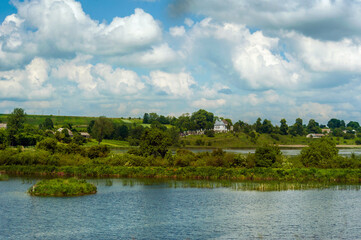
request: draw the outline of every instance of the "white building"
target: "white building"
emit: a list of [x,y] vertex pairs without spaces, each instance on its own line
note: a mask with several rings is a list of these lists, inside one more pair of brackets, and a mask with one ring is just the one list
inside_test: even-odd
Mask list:
[[5,123],[0,123],[0,129],[4,129],[2,128],[6,129],[7,128],[7,124]]
[[224,120],[220,121],[221,120],[216,120],[215,124],[214,125],[214,131],[217,132],[227,132],[228,130],[227,128],[228,122]]

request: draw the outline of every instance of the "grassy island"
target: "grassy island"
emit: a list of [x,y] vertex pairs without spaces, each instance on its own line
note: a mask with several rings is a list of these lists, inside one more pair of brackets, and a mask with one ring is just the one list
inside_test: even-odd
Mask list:
[[59,197],[66,196],[77,196],[91,194],[95,194],[97,191],[97,187],[92,184],[88,183],[84,180],[80,180],[72,178],[66,179],[57,178],[55,179],[50,179],[42,180],[37,183],[28,190],[28,194],[35,196],[55,196]]

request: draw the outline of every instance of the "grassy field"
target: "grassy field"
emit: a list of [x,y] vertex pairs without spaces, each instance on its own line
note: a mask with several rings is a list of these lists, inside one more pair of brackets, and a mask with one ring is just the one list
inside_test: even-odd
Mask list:
[[[275,134],[263,134],[259,135],[254,139],[243,133],[234,134],[232,133],[220,133],[215,135],[215,137],[208,137],[204,135],[195,135],[184,137],[180,139],[182,143],[184,143],[186,147],[191,147],[224,148],[253,148],[265,144],[290,145],[307,145],[316,139],[307,138],[303,136],[296,136],[287,135],[287,136]],[[341,137],[332,137],[332,140],[338,145],[355,145],[355,139],[345,139]]]
[[[45,119],[49,118],[53,121],[54,127],[61,127],[69,123],[73,125],[76,129],[80,128],[82,129],[86,129],[88,125],[91,120],[95,120],[97,117],[72,116],[65,116],[43,115],[27,115],[26,122],[27,123],[31,125],[35,125],[37,126],[40,124],[44,123]],[[109,118],[115,123],[135,124],[140,125],[149,125],[147,124],[142,124],[142,119],[137,118],[133,119],[115,118]],[[8,114],[0,114],[0,122],[5,123],[7,122]]]
[[[130,147],[129,142],[125,141],[114,140],[110,140],[104,139],[101,143],[100,145],[106,145],[111,148],[128,148]],[[89,147],[93,146],[98,145],[98,142],[94,139],[89,139],[91,140],[84,145],[84,146]]]

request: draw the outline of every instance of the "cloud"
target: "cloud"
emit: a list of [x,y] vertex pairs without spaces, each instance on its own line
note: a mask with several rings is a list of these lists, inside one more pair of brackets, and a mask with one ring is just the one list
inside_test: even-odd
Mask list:
[[168,44],[164,43],[164,44],[153,46],[149,50],[138,52],[124,56],[111,58],[113,62],[121,64],[128,66],[132,66],[148,68],[158,68],[171,66],[171,65],[176,63],[181,57],[178,52],[176,52],[171,48],[170,48]]
[[312,0],[304,1],[300,0],[272,1],[263,0],[255,1],[249,1],[227,0],[221,2],[216,0],[188,0],[181,4],[177,1],[171,6],[179,6],[177,13],[181,14],[190,13],[211,17],[220,22],[233,22],[247,25],[251,28],[262,29],[265,31],[294,30],[307,36],[319,39],[338,40],[344,37],[349,37],[360,36],[361,32],[361,25],[358,19],[361,12],[361,2],[357,0]]
[[323,104],[312,102],[306,102],[308,103],[304,103],[300,106],[295,106],[294,111],[296,116],[298,116],[302,118],[311,119],[316,119],[325,123],[333,117],[334,117],[340,114],[340,112],[337,112],[331,105],[327,104]]
[[188,73],[183,72],[177,73],[170,73],[159,71],[151,71],[149,80],[153,87],[158,90],[163,91],[167,94],[173,97],[190,97],[193,91],[192,91],[191,87],[196,84],[192,76]]
[[145,88],[144,84],[136,73],[129,70],[118,68],[114,68],[109,65],[101,63],[94,65],[84,62],[78,62],[78,58],[72,61],[67,61],[54,68],[51,75],[55,78],[69,80],[76,83],[79,90],[94,93],[96,98],[100,94],[105,95],[112,94],[109,96],[122,96],[135,94]]
[[40,58],[34,58],[24,69],[7,71],[0,71],[0,100],[10,100],[14,99],[21,100],[38,100],[50,98],[55,89],[48,82],[48,74],[49,68],[48,63],[44,60]]
[[185,30],[184,26],[175,26],[177,27],[173,27],[169,29],[169,31],[171,35],[171,36],[175,37],[179,36],[183,36],[185,34]]
[[[49,58],[71,58],[80,53],[86,54],[90,54],[106,58],[110,56],[132,54],[138,51],[143,51],[150,48],[155,44],[160,44],[162,37],[162,31],[157,21],[149,14],[140,9],[136,9],[132,15],[123,18],[115,17],[109,24],[101,23],[91,19],[83,10],[80,3],[73,0],[32,0],[34,1],[14,2],[19,13],[8,16],[0,26],[0,44],[1,48],[0,57],[0,62],[5,62],[7,67],[12,66],[17,66],[23,62],[38,56]],[[8,62],[6,58],[10,58],[13,63]]]
[[215,109],[224,106],[226,104],[226,100],[224,99],[217,99],[215,100],[202,98],[199,100],[193,101],[191,104],[191,106],[198,108],[211,109]]
[[360,59],[361,53],[361,46],[359,40],[345,39],[338,41],[322,41],[291,32],[291,33],[286,34],[286,40],[292,40],[288,43],[292,48],[295,56],[309,66],[313,71],[320,72],[344,72],[361,73],[361,63]]
[[283,52],[280,38],[265,36],[262,31],[257,31],[252,33],[243,25],[231,23],[218,23],[209,18],[207,18],[196,24],[189,30],[184,38],[183,48],[182,46],[183,55],[190,61],[189,65],[199,64],[207,70],[212,72],[212,77],[219,76],[218,79],[227,79],[228,82],[240,88],[258,89],[262,90],[271,89],[284,89],[297,88],[300,83],[304,84],[309,81],[309,74],[298,60],[291,55]]

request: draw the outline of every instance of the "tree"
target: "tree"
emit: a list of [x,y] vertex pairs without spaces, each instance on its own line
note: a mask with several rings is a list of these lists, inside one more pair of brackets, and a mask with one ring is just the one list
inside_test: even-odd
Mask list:
[[46,118],[42,126],[43,126],[44,129],[48,129],[50,130],[54,128],[53,123],[53,122],[50,118]]
[[354,121],[350,121],[347,125],[347,127],[350,127],[355,130],[358,130],[360,127],[359,123]]
[[262,127],[261,118],[258,118],[255,124],[255,128],[256,132],[261,133],[262,131]]
[[191,129],[193,130],[204,129],[213,129],[214,125],[214,117],[213,113],[207,111],[203,109],[201,109],[196,112],[192,113],[191,120],[195,125],[195,129]]
[[8,136],[8,140],[10,144],[10,145],[14,146],[18,144],[19,135],[18,137],[18,135],[23,128],[24,128],[24,124],[26,120],[26,114],[22,108],[15,108],[12,113],[8,116],[7,128]]
[[280,133],[283,135],[287,135],[288,133],[288,126],[285,119],[281,119],[280,124],[281,122],[280,129]]
[[331,129],[339,128],[344,127],[345,127],[345,122],[342,120],[337,119],[333,118],[329,120],[327,124],[327,126]]
[[255,162],[257,167],[270,167],[276,162],[277,158],[281,157],[282,154],[279,147],[278,146],[266,145],[265,146],[257,147],[255,151]]
[[321,130],[318,123],[313,119],[310,119],[308,124],[307,127],[307,132],[310,133],[320,133],[321,131]]
[[100,117],[95,120],[95,121],[94,125],[91,130],[92,136],[97,140],[99,145],[100,145],[101,142],[106,135],[110,135],[113,131],[113,122],[109,119],[103,116]]
[[26,114],[22,108],[15,108],[12,113],[8,116],[7,129],[12,129],[16,131],[16,132],[24,127],[24,124],[26,120]]
[[94,126],[95,122],[95,120],[91,120],[88,125],[87,130],[88,133],[91,134],[93,126]]
[[264,119],[264,120],[261,127],[261,132],[264,133],[268,133],[268,134],[272,133],[273,129],[273,126],[270,120]]
[[147,113],[145,113],[143,117],[143,124],[148,124],[149,122],[149,114]]
[[323,168],[329,167],[329,165],[338,154],[338,150],[335,143],[331,140],[327,138],[321,138],[320,140],[314,141],[309,144],[309,147],[303,148],[301,151],[300,158],[301,156],[301,161],[305,167],[325,167]]
[[168,147],[172,145],[171,140],[167,134],[163,131],[157,128],[152,128],[150,129],[146,129],[143,134],[139,145],[139,149],[140,153],[144,156],[156,156],[154,157],[161,156],[163,159],[164,157],[168,151]]
[[301,118],[297,118],[295,123],[292,127],[290,133],[294,136],[298,135],[303,136],[305,133],[303,125],[303,122]]

